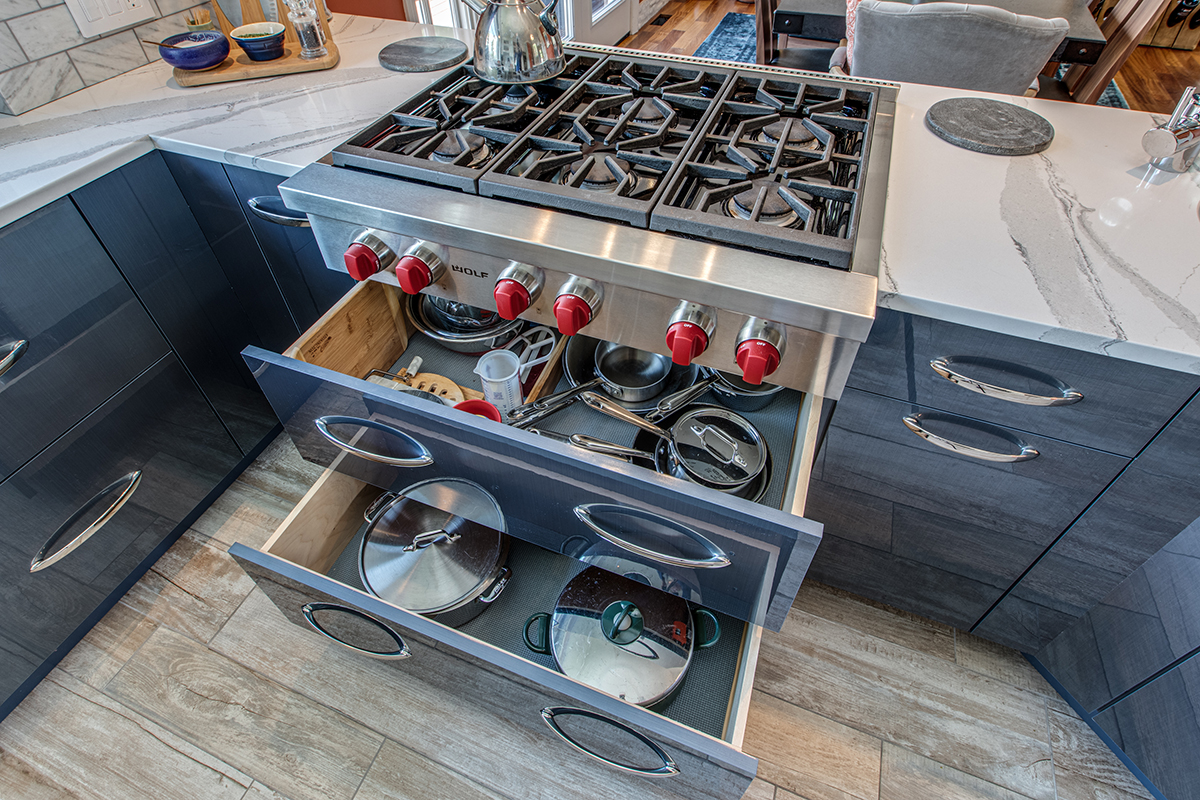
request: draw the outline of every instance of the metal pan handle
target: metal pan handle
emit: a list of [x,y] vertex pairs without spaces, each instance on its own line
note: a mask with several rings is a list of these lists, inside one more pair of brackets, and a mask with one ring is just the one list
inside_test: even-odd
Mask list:
[[[673,520],[650,512],[618,505],[594,503],[576,506],[574,510],[577,517],[594,532],[607,541],[630,552],[661,563],[684,568],[723,568],[731,565],[731,560],[718,546],[696,531]],[[697,543],[709,553],[709,557],[704,559],[690,559],[663,553],[632,543],[604,527],[596,518],[596,512],[605,512],[649,519],[665,527],[669,527]]]
[[[679,768],[670,756],[656,743],[638,731],[619,721],[590,710],[566,707],[546,707],[541,710],[541,716],[553,732],[574,749],[607,765],[626,772],[648,777],[669,777],[679,774]],[[636,738],[653,751],[662,762],[662,766],[650,768],[639,767],[625,764],[595,753],[576,741],[560,727],[556,718],[562,716],[580,716],[596,720],[610,725]]]
[[[112,518],[131,498],[138,487],[142,474],[141,469],[120,478],[103,489],[80,508],[50,536],[30,562],[29,572],[35,573],[55,564],[82,545],[108,523]],[[85,514],[95,505],[109,495],[119,491],[117,497],[101,515],[77,536],[52,555],[46,556],[60,538]]]
[[[356,653],[380,660],[398,660],[411,657],[411,652],[401,636],[379,620],[372,616],[352,607],[320,602],[310,602],[300,608],[305,619],[315,631],[336,643]],[[377,626],[396,642],[397,647],[396,651],[382,652],[369,650],[352,645],[328,632],[316,619],[314,614],[319,611],[335,611],[350,614]]]
[[644,415],[644,419],[649,422],[657,423],[677,410],[682,408],[705,393],[718,379],[715,374],[701,380],[690,386],[660,400],[655,409]]
[[585,404],[614,418],[634,425],[667,441],[671,441],[672,437],[670,433],[662,428],[642,418],[614,402],[594,392],[585,392],[581,398]]
[[[401,467],[412,468],[428,466],[434,463],[433,456],[425,446],[412,437],[396,428],[376,421],[356,417],[328,415],[315,419],[314,423],[320,433],[329,441],[344,451],[371,461]],[[418,455],[408,458],[389,456],[358,448],[341,439],[329,430],[329,426],[337,424],[353,424],[374,429],[396,437],[411,445]]]

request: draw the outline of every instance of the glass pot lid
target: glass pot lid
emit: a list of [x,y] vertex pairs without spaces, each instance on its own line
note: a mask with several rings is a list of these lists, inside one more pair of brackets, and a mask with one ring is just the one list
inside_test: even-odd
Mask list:
[[365,587],[376,596],[416,613],[428,614],[448,610],[473,599],[492,581],[507,555],[508,541],[504,517],[495,499],[483,487],[465,479],[445,478],[416,483],[391,498],[375,511],[361,549],[360,573]]
[[569,582],[560,595],[550,624],[550,644],[557,666],[565,674],[597,689],[639,705],[650,705],[668,696],[683,678],[692,655],[694,634],[690,609],[685,601],[640,583],[595,567],[588,567]]

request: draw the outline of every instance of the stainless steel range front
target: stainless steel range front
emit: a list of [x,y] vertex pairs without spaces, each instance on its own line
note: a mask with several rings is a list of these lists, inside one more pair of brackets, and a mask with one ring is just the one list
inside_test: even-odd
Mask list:
[[896,90],[888,84],[595,47],[573,46],[563,75],[537,85],[501,86],[482,82],[465,66],[453,71],[281,186],[286,205],[308,213],[328,265],[368,278],[552,326],[673,356],[677,363],[693,362],[831,398],[839,397],[859,342],[867,337],[874,315],[882,222]]

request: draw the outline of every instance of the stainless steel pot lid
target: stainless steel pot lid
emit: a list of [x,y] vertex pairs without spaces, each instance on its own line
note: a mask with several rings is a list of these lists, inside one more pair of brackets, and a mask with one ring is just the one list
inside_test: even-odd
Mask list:
[[590,566],[572,579],[560,594],[550,625],[550,645],[556,662],[563,673],[599,690],[639,705],[649,705],[667,696],[682,679],[691,658],[693,642],[692,618],[687,602],[646,585]]
[[761,473],[767,460],[767,448],[759,431],[744,418],[730,410],[711,407],[700,407],[685,412],[671,427],[674,450],[690,475],[713,486],[734,486],[743,485]]
[[451,608],[478,595],[494,579],[508,548],[505,520],[496,500],[481,486],[465,479],[442,478],[414,484],[393,497],[386,494],[380,498],[381,504],[368,511],[368,520],[374,520],[364,537],[360,559],[360,573],[364,586],[374,595],[415,613],[432,614]]

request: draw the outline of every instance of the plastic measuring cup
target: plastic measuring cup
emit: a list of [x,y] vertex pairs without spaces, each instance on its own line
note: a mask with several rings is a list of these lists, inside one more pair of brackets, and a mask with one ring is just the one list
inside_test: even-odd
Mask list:
[[480,376],[485,399],[505,414],[522,403],[522,396],[519,376],[520,361],[517,355],[507,350],[494,350],[481,356],[473,372]]

